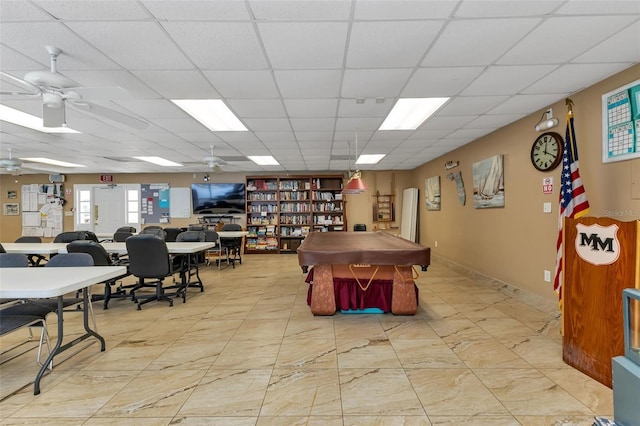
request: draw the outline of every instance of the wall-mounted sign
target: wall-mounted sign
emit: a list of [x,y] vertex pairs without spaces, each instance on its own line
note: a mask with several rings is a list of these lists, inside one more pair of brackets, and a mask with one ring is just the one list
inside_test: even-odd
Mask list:
[[100,182],[113,182],[113,175],[109,175],[103,174],[99,176]]
[[552,194],[553,192],[553,177],[544,177],[543,180],[542,186],[543,190],[543,194]]

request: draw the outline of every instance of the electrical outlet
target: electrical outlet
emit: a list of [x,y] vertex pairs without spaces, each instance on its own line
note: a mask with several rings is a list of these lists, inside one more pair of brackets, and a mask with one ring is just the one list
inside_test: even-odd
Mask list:
[[551,272],[548,270],[544,270],[544,281],[547,282],[551,282]]
[[552,211],[552,206],[550,202],[547,202],[543,203],[543,212],[546,213],[551,213]]
[[438,245],[437,239],[434,243],[434,245],[437,249]]

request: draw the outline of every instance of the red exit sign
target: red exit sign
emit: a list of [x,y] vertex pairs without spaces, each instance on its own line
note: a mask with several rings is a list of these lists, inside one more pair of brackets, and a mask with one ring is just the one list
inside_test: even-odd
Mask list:
[[104,174],[100,175],[100,182],[113,182],[113,175],[107,175]]

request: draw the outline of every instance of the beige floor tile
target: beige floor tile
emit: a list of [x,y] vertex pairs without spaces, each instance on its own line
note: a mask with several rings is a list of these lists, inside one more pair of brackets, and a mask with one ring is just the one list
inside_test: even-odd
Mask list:
[[275,369],[272,374],[270,382],[260,412],[260,416],[297,416],[338,415],[342,414],[338,373],[334,370],[305,370]]
[[344,426],[394,426],[398,425],[409,426],[430,426],[431,423],[426,415],[420,416],[344,416]]
[[582,415],[594,414],[587,407],[537,370],[531,369],[477,369],[473,372],[513,415],[543,415],[547,414]]
[[[432,425],[435,426],[519,426],[520,424],[513,416],[491,416],[479,415],[477,416],[429,416]],[[541,422],[538,426],[542,426]]]
[[347,342],[343,340],[338,341],[337,346],[337,354],[338,364],[341,369],[346,368],[400,368],[401,365],[395,350],[387,338],[381,338],[379,339],[352,339]]
[[532,366],[519,356],[496,339],[488,338],[490,339],[472,340],[467,340],[454,343],[449,345],[453,351],[464,363],[468,367],[472,369],[481,368],[529,368]]
[[41,384],[41,388],[47,386],[47,392],[43,392],[19,410],[12,414],[12,417],[89,417],[94,414],[117,393],[124,389],[136,378],[137,372],[117,370],[109,371],[88,371],[84,370],[69,376],[65,381],[54,386],[46,381],[46,377]]
[[539,369],[543,374],[552,380],[576,399],[586,406],[599,416],[604,416],[613,417],[613,396],[610,388],[592,379],[576,369],[570,368],[564,368],[560,369]]
[[332,336],[331,338],[286,338],[282,341],[275,365],[276,368],[293,368],[298,369],[302,368],[323,369],[337,369],[337,358],[335,340]]
[[127,385],[127,387],[119,392],[97,411],[96,415],[100,417],[166,417],[176,415],[182,406],[205,374],[205,370],[166,370],[162,371],[146,371],[141,373]]
[[339,369],[343,411],[344,415],[353,415],[376,416],[386,415],[403,416],[420,416],[426,414],[403,369]]
[[504,415],[509,414],[507,410],[486,386],[468,369],[415,369],[407,371],[407,375],[428,416],[465,416],[488,415]]
[[219,417],[203,416],[178,416],[170,423],[173,425],[177,424],[181,426],[254,426],[256,423],[256,417],[228,417],[223,416]]
[[420,368],[460,368],[465,366],[461,359],[441,339],[433,339],[398,340],[391,342],[403,368],[407,369]]
[[229,341],[223,350],[214,362],[211,368],[218,369],[251,369],[272,368],[275,364],[276,359],[281,345],[281,340],[233,340]]
[[178,416],[182,417],[207,416],[256,417],[260,412],[261,405],[264,399],[271,374],[271,370],[210,370],[203,378],[180,409]]
[[[557,425],[570,426],[594,426],[594,416],[574,416],[558,414],[560,415],[536,416],[515,416],[521,426],[535,426],[546,425],[553,426]],[[613,421],[613,418],[609,419]]]
[[91,417],[93,418],[88,419],[86,423],[83,423],[83,426],[118,426],[124,423],[128,426],[165,426],[170,425],[172,421],[172,417],[160,418],[135,418],[129,417],[125,419],[119,418]]

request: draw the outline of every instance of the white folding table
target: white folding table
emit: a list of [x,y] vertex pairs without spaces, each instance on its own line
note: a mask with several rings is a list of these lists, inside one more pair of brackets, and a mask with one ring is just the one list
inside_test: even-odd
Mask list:
[[34,383],[34,395],[38,395],[40,391],[40,381],[54,357],[58,354],[74,346],[80,342],[92,336],[99,340],[101,347],[101,351],[105,351],[105,339],[94,330],[90,329],[88,320],[89,302],[88,291],[83,291],[83,321],[85,334],[76,338],[72,341],[62,345],[64,333],[63,326],[63,296],[126,273],[126,267],[120,266],[98,266],[94,267],[71,267],[41,268],[32,267],[24,268],[3,268],[0,274],[0,298],[32,299],[57,297],[58,305],[58,337],[54,347],[36,375]]

